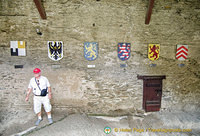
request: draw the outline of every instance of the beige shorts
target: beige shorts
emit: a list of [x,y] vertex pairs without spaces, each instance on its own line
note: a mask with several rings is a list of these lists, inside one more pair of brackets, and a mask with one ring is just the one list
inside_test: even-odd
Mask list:
[[46,112],[50,112],[52,107],[50,103],[50,101],[48,97],[48,95],[44,97],[38,96],[34,96],[33,101],[34,99],[34,112],[37,114],[42,111],[41,110],[42,105],[43,105]]

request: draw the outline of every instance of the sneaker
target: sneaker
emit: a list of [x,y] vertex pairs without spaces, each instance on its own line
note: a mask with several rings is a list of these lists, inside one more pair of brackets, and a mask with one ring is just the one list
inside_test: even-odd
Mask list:
[[38,119],[35,124],[37,127],[39,124],[42,120],[43,119]]
[[53,122],[52,118],[48,118],[49,124],[52,124]]

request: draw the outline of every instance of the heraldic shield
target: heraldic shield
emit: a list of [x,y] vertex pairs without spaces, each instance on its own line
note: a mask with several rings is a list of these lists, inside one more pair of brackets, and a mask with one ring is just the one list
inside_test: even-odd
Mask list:
[[130,58],[130,54],[131,44],[129,43],[118,43],[118,55],[119,59],[124,60],[122,61],[129,59]]
[[57,61],[63,58],[63,42],[61,41],[48,41],[47,46],[48,44],[48,57],[53,60],[56,61]]
[[176,59],[183,61],[183,60],[187,59],[188,55],[188,45],[177,45]]
[[160,44],[149,44],[148,51],[148,58],[153,61],[158,59],[159,58],[160,48]]
[[84,45],[84,56],[87,60],[91,61],[96,59],[98,56],[98,43],[96,42],[85,42]]
[[26,48],[25,41],[10,41],[11,56],[26,56]]

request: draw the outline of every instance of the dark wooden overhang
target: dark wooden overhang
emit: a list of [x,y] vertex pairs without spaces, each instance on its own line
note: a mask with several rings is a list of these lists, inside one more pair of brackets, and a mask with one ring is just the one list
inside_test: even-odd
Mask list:
[[147,75],[137,75],[138,80],[139,79],[148,80],[159,80],[166,79],[166,76],[164,75],[155,75],[151,76]]
[[40,0],[33,0],[35,4],[42,19],[47,19],[45,10],[42,4],[42,1]]
[[150,22],[151,17],[152,13],[152,11],[154,4],[154,0],[149,0],[148,9],[146,14],[145,23],[145,24],[149,24]]

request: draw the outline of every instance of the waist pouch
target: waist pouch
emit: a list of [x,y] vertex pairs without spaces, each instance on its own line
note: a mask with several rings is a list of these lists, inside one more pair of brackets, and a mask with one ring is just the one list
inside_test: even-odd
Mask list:
[[41,91],[41,95],[39,96],[46,96],[48,92],[47,93],[47,88],[42,90]]

